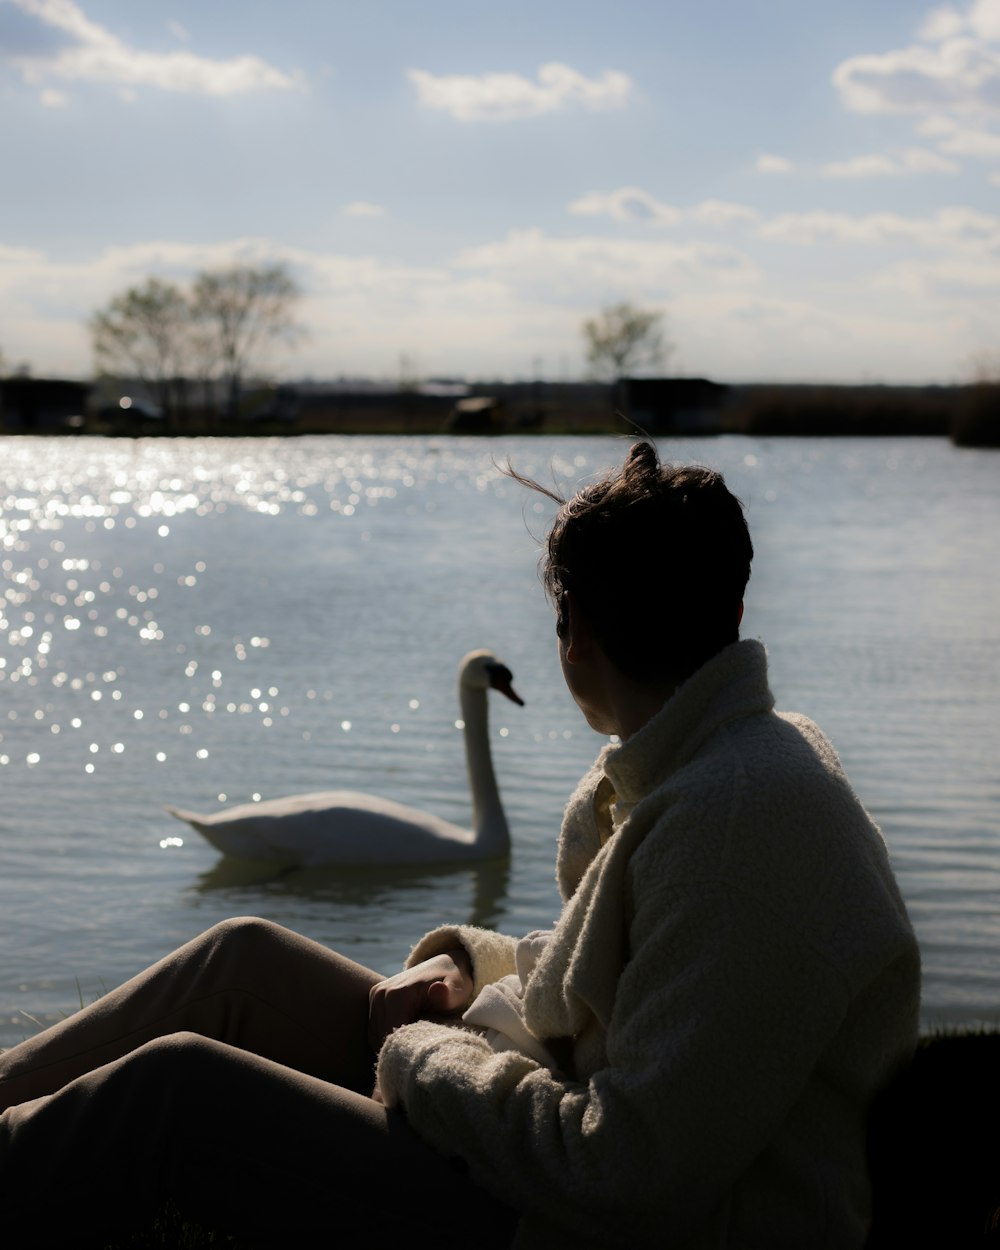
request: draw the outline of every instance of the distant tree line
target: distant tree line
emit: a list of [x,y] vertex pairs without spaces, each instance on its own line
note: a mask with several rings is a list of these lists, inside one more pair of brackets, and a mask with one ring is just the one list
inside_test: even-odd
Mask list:
[[[249,399],[246,384],[261,381],[264,356],[279,341],[289,342],[302,333],[295,316],[301,292],[286,265],[241,265],[204,271],[184,286],[153,277],[116,295],[89,320],[95,359],[107,378],[140,382],[165,420],[156,420],[136,405],[124,413],[66,392],[78,384],[31,378],[27,364],[11,369],[0,350],[0,429],[90,429],[84,409],[97,419],[93,428],[103,433],[310,432],[415,432],[454,427],[460,404],[419,387],[408,360],[397,394],[384,386],[295,385]],[[624,302],[605,306],[580,325],[592,382],[565,384],[487,382],[466,390],[461,401],[486,414],[475,432],[528,429],[567,432],[617,429],[622,424],[654,434],[733,432],[756,434],[943,434],[969,446],[1000,446],[1000,351],[982,351],[971,359],[972,383],[962,386],[745,385],[722,387],[703,378],[664,377],[663,371],[675,348],[665,335],[666,313]]]
[[239,265],[199,273],[187,288],[153,277],[114,296],[106,307],[92,315],[90,329],[96,366],[107,375],[140,379],[160,409],[168,428],[175,428],[184,412],[194,405],[207,410],[217,406],[216,395],[222,390],[221,410],[232,419],[238,414],[241,390],[251,371],[259,371],[265,351],[278,340],[290,341],[301,333],[294,312],[302,292],[284,264],[261,266]]

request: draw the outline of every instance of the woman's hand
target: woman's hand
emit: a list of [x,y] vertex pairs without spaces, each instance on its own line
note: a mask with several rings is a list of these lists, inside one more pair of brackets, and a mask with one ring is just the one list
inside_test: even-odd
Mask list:
[[388,1034],[394,1029],[428,1015],[446,1015],[460,1013],[472,1000],[473,980],[470,959],[464,948],[457,948],[424,961],[374,985],[369,993],[369,1043],[377,1054]]

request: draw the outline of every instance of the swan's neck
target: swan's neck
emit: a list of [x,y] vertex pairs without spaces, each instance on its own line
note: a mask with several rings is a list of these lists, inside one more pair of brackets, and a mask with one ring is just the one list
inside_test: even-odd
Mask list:
[[501,803],[491,758],[488,730],[488,704],[486,691],[464,686],[460,686],[460,703],[464,725],[466,755],[473,809],[473,845],[482,852],[484,858],[504,855],[510,851],[509,831]]

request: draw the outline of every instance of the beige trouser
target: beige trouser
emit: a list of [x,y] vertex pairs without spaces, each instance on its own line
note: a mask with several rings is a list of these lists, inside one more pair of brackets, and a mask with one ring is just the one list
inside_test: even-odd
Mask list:
[[447,1246],[504,1247],[513,1233],[514,1213],[470,1183],[459,1160],[450,1161],[423,1143],[399,1115],[371,1100],[374,1058],[366,1039],[368,991],[379,975],[271,922],[248,918],[223,922],[82,1011],[0,1055],[0,1221],[6,1245],[95,1247],[149,1220],[167,1198],[189,1218],[256,1244],[287,1247],[396,1245],[405,1238]]

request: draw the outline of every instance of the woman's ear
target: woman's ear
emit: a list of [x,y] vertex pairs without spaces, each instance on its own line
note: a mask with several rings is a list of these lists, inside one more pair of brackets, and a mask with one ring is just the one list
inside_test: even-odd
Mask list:
[[561,617],[560,622],[564,628],[560,636],[565,657],[568,663],[573,664],[584,662],[592,656],[594,645],[594,638],[590,624],[571,592],[566,591],[563,595]]
[[556,632],[558,638],[562,639],[566,637],[569,627],[567,593],[566,591],[561,591],[558,598],[557,607]]

